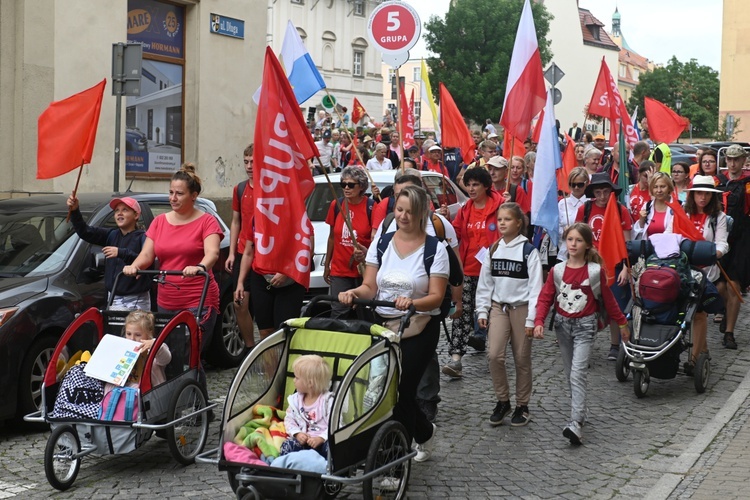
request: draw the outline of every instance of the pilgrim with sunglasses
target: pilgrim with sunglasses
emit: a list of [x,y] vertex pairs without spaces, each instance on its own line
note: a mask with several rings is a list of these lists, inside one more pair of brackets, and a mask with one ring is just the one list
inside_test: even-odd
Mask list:
[[[325,221],[330,227],[323,275],[330,288],[330,295],[334,296],[362,285],[362,277],[357,266],[364,262],[367,250],[371,242],[372,228],[372,212],[373,200],[365,194],[368,184],[368,178],[364,170],[359,167],[348,166],[342,171],[340,183],[344,197],[332,201]],[[339,318],[350,312],[350,307],[339,303],[332,303],[331,318]],[[349,214],[354,235],[351,234],[342,212]]]
[[557,260],[562,261],[567,260],[567,247],[562,238],[566,229],[574,223],[579,209],[584,204],[587,199],[585,192],[589,182],[589,174],[585,167],[576,167],[570,171],[568,178],[568,182],[570,190],[570,195],[561,199],[558,203],[559,219],[559,230],[560,240],[558,243],[558,251]]

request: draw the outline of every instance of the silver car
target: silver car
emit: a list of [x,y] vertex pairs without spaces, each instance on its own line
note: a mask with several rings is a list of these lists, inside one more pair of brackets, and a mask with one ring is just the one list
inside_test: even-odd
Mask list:
[[[323,278],[323,273],[330,227],[325,221],[333,196],[324,175],[314,176],[315,188],[307,200],[307,213],[314,227],[315,245],[310,285],[307,297],[328,294],[328,285]],[[455,217],[460,207],[464,205],[468,198],[458,187],[455,183],[435,172],[423,171],[422,176],[423,182],[431,197],[434,206],[439,207],[444,203],[448,203],[451,220]],[[371,171],[371,176],[381,191],[387,186],[392,185],[397,170]],[[340,173],[328,174],[338,197],[342,197],[343,193],[340,184]]]

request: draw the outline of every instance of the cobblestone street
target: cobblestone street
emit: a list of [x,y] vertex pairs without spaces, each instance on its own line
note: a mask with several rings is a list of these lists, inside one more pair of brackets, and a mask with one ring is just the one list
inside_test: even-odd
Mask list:
[[[720,492],[724,498],[739,495],[745,475],[734,482],[712,471],[715,466],[728,473],[739,468],[732,465],[731,458],[742,459],[746,440],[732,444],[733,437],[747,436],[747,382],[742,384],[750,368],[750,350],[745,334],[738,334],[738,351],[722,349],[718,329],[711,323],[708,331],[713,370],[706,393],[696,394],[692,379],[680,373],[675,380],[652,380],[647,397],[638,400],[633,391],[632,375],[626,383],[616,381],[613,362],[607,361],[608,335],[599,334],[592,357],[589,384],[589,421],[584,430],[584,446],[573,448],[561,434],[569,414],[569,397],[563,385],[562,366],[552,332],[533,346],[534,391],[529,406],[533,420],[527,427],[490,426],[487,420],[495,404],[485,355],[469,354],[464,359],[464,379],[453,381],[443,376],[435,454],[430,462],[413,465],[407,498],[487,498],[510,497],[539,498],[689,498],[707,498]],[[45,480],[43,454],[49,431],[30,431],[8,421],[0,430],[0,498],[70,498],[107,499],[143,497],[178,498],[230,498],[232,493],[225,475],[209,465],[179,466],[171,457],[165,442],[154,437],[138,450],[123,456],[85,457],[75,485],[65,493],[56,492]],[[234,370],[208,371],[210,395],[223,401]],[[213,422],[207,449],[218,444],[218,423]],[[358,490],[344,490],[340,498],[359,498]],[[440,345],[441,364],[448,359],[444,338]],[[741,319],[739,332],[747,332],[747,320]]]

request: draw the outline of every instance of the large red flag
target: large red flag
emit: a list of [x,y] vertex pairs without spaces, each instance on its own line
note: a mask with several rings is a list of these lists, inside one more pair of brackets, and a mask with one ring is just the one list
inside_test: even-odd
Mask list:
[[106,80],[105,78],[98,84],[84,91],[59,101],[54,102],[38,117],[37,179],[47,179],[57,177],[83,165],[91,162]]
[[646,117],[648,120],[649,137],[656,143],[669,143],[673,142],[679,137],[682,132],[688,128],[690,123],[688,119],[677,114],[661,102],[645,96],[644,100]]
[[568,178],[570,173],[577,164],[575,153],[575,149],[576,145],[574,140],[565,132],[566,146],[563,153],[562,162],[563,167],[557,171],[558,188],[565,193],[570,193],[570,188],[568,182]]
[[538,144],[541,134],[544,117],[544,110],[542,110],[538,117],[533,131],[532,138],[531,137],[532,142]]
[[399,93],[401,112],[399,119],[401,130],[403,147],[407,149],[414,144],[414,123],[413,116],[408,105],[405,93],[405,89],[403,85],[400,85],[400,91]]
[[460,149],[462,158],[469,159],[474,158],[476,145],[468,128],[461,114],[448,90],[441,81],[439,87],[440,121],[441,136],[443,147],[456,147]]
[[631,146],[638,141],[637,132],[633,126],[625,105],[618,90],[617,83],[613,78],[606,63],[604,56],[601,63],[600,70],[591,100],[588,106],[588,114],[595,115],[610,119],[610,145],[614,146],[618,143],[620,123],[622,120],[623,128],[627,141]]
[[672,231],[676,234],[680,234],[686,238],[695,241],[701,241],[705,239],[702,233],[700,232],[689,218],[683,208],[678,202],[671,201],[666,204],[672,209],[673,216]]
[[524,140],[515,137],[505,129],[504,133],[503,144],[503,151],[502,156],[510,162],[513,156],[518,156],[522,158],[525,156],[526,152],[524,145]]
[[255,127],[253,159],[259,174],[255,190],[256,199],[255,218],[255,263],[260,274],[282,273],[307,288],[309,284],[312,251],[311,240],[313,228],[306,212],[305,201],[315,185],[306,160],[320,155],[307,128],[296,99],[285,73],[271,48],[267,46],[261,93]]
[[355,96],[353,100],[352,119],[352,123],[355,127],[359,122],[367,113],[365,109]]
[[543,71],[531,6],[529,0],[525,0],[515,40],[509,71],[500,124],[517,138],[524,140],[528,138],[532,119],[543,109],[546,101],[546,87],[544,81]]
[[599,240],[599,245],[598,250],[604,261],[606,274],[609,286],[613,283],[616,278],[615,273],[616,266],[625,259],[627,259],[627,251],[624,237],[622,229],[622,221],[620,211],[620,206],[613,191],[610,196],[606,209]]

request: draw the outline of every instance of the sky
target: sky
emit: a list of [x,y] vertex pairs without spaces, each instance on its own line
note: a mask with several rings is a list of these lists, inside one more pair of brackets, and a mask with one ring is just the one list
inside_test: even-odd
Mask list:
[[[621,14],[621,29],[629,46],[639,54],[657,63],[666,64],[674,54],[682,63],[694,58],[701,64],[720,71],[721,46],[722,0],[579,0],[579,7],[588,9],[604,24],[607,31],[611,32],[611,18],[616,6]],[[443,18],[451,0],[407,0],[419,13],[422,23],[426,22],[432,14]],[[430,55],[422,39],[410,52],[410,58],[418,58]],[[546,0],[557,2],[574,0]]]

